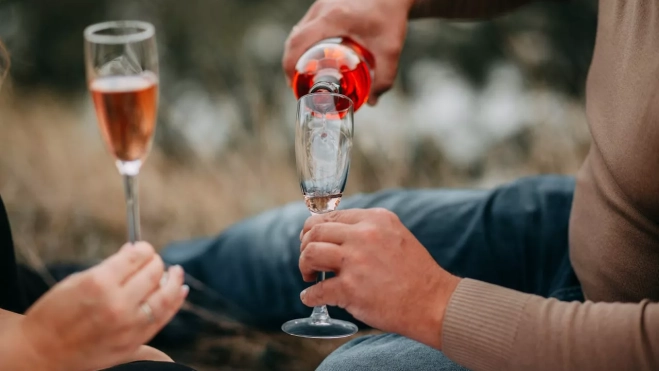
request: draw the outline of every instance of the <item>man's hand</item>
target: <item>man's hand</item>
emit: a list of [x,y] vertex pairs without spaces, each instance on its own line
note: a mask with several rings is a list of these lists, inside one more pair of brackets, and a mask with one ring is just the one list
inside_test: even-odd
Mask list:
[[314,44],[324,39],[342,36],[348,36],[366,48],[373,54],[375,61],[374,79],[368,103],[374,105],[380,95],[390,89],[396,77],[399,59],[403,46],[407,30],[407,19],[413,0],[316,0],[306,14],[294,28],[286,43],[283,59],[283,69],[289,81],[294,73],[296,63],[303,53]]
[[351,209],[310,217],[305,224],[301,236],[301,254],[299,264],[304,280],[308,282],[314,281],[318,271],[331,271],[337,275],[308,288],[301,295],[302,301],[309,306],[328,304],[344,308],[357,319],[377,329],[402,335],[436,348],[441,349],[441,332],[445,309],[451,296],[460,280],[442,269],[413,235],[400,221],[396,215],[384,209]]

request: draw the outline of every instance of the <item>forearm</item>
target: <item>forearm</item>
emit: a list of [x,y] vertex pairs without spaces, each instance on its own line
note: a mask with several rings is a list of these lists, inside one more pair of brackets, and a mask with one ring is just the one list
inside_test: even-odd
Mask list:
[[409,17],[410,19],[421,18],[439,18],[452,19],[479,20],[491,18],[511,11],[518,8],[523,5],[533,2],[533,0],[414,0]]
[[475,371],[506,370],[512,371],[532,369],[538,371],[571,370],[590,371],[608,369],[659,370],[659,331],[659,304],[646,302],[636,304],[577,302],[568,303],[526,294],[472,280],[464,280],[451,299],[443,325],[443,350],[447,356]]

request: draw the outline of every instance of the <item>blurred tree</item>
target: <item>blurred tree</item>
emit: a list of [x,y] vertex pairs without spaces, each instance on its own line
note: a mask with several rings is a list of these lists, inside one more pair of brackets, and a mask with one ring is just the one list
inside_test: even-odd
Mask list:
[[[293,25],[309,6],[309,0],[231,0],[215,1],[193,0],[184,2],[171,0],[93,0],[5,0],[5,4],[14,4],[22,21],[20,34],[25,37],[29,45],[19,57],[24,63],[16,65],[13,73],[18,85],[29,87],[39,85],[65,92],[73,92],[83,87],[82,31],[86,25],[115,16],[150,20],[157,23],[163,52],[168,57],[163,62],[178,76],[197,80],[210,90],[239,90],[245,82],[245,54],[243,37],[251,27],[265,21],[278,22],[286,29]],[[405,89],[407,66],[422,57],[439,59],[451,63],[475,84],[480,85],[484,82],[490,65],[501,60],[511,60],[524,70],[531,82],[546,84],[576,96],[583,94],[583,83],[593,49],[596,20],[596,0],[581,0],[567,5],[539,2],[510,15],[486,22],[464,23],[436,21],[424,32],[412,32],[401,62],[402,85]],[[267,74],[281,74],[277,67],[258,65],[247,73],[264,70],[267,76],[258,76],[263,89],[267,91],[272,83]],[[540,42],[523,45],[524,38]],[[524,54],[545,54],[529,59]]]

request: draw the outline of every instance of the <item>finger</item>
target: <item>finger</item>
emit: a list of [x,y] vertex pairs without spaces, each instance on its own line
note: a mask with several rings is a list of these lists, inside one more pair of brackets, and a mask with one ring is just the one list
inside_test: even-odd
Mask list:
[[313,307],[323,305],[339,306],[345,308],[347,304],[345,302],[340,282],[339,277],[333,277],[324,280],[302,291],[300,295],[301,300],[306,306]]
[[92,269],[97,272],[105,279],[117,282],[122,285],[134,274],[140,270],[146,264],[147,264],[156,253],[152,246],[145,242],[138,242],[135,244],[126,244],[116,253]]
[[148,263],[128,280],[125,285],[121,295],[124,300],[132,305],[136,305],[142,302],[148,297],[160,286],[160,282],[163,277],[164,271],[164,264],[160,256],[156,254],[152,258]]
[[150,339],[171,320],[181,307],[189,291],[188,285],[183,285],[184,277],[183,269],[179,266],[172,266],[168,271],[168,279],[166,284],[155,291],[146,301],[152,311],[155,321],[149,322],[147,317],[143,315],[142,318],[147,327],[144,333],[146,342]]
[[329,222],[347,224],[356,224],[366,219],[371,212],[370,209],[349,209],[345,210],[339,210],[328,213],[311,216],[305,222],[303,229],[303,235],[305,234],[318,224],[328,223]]
[[313,282],[316,278],[318,272],[338,272],[344,260],[344,255],[345,251],[339,246],[335,244],[319,242],[311,242],[301,254],[299,260],[299,268],[305,282]]
[[284,54],[282,58],[282,67],[287,78],[292,79],[296,69],[296,65],[301,56],[312,46],[319,41],[332,37],[336,31],[328,27],[324,23],[322,19],[315,19],[308,22],[303,25],[299,25],[290,35],[285,44]]
[[302,252],[309,243],[314,242],[322,242],[340,245],[344,243],[347,239],[350,231],[350,225],[332,222],[315,224],[312,228],[302,235],[300,251]]
[[120,360],[116,363],[125,364],[140,361],[146,361],[169,362],[175,362],[168,355],[161,351],[146,345],[142,345],[135,352]]
[[305,14],[298,22],[296,26],[299,27],[304,25],[312,20],[316,18],[322,9],[322,4],[316,2],[310,6]]
[[[306,48],[299,52],[296,47],[295,51],[290,50],[291,41],[300,37],[300,32],[302,28],[315,19],[319,11],[320,7],[315,4],[314,3],[300,20],[292,29],[285,43],[284,54],[283,53],[282,65],[287,81],[290,86],[290,81],[294,73],[295,65],[297,61],[304,51],[306,51]],[[291,55],[291,51],[295,54],[296,55]]]
[[378,66],[374,71],[374,78],[368,100],[368,104],[372,106],[376,105],[381,96],[385,93],[390,90],[394,83],[397,74],[398,62],[397,64],[398,56],[393,59],[383,58],[378,65]]

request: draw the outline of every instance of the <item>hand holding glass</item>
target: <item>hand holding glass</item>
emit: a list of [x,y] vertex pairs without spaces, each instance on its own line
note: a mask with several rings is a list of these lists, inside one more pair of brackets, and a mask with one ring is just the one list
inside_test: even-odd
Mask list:
[[158,60],[154,26],[146,22],[134,21],[117,21],[101,23],[89,26],[84,30],[86,72],[88,84],[93,100],[101,133],[110,152],[115,158],[119,172],[123,175],[126,195],[129,242],[135,242],[141,239],[136,179],[141,166],[149,151],[156,123],[158,99]]
[[[301,189],[304,195],[306,204],[312,215],[332,212],[338,207],[348,177],[353,134],[353,103],[348,97],[338,94],[326,92],[307,94],[298,100],[298,106],[296,128],[296,160]],[[352,335],[357,332],[357,326],[349,322],[330,318],[326,306],[320,306],[313,309],[311,316],[307,318],[288,321],[282,327],[283,331],[296,336],[311,338],[339,338]],[[323,271],[321,280],[326,277]]]

